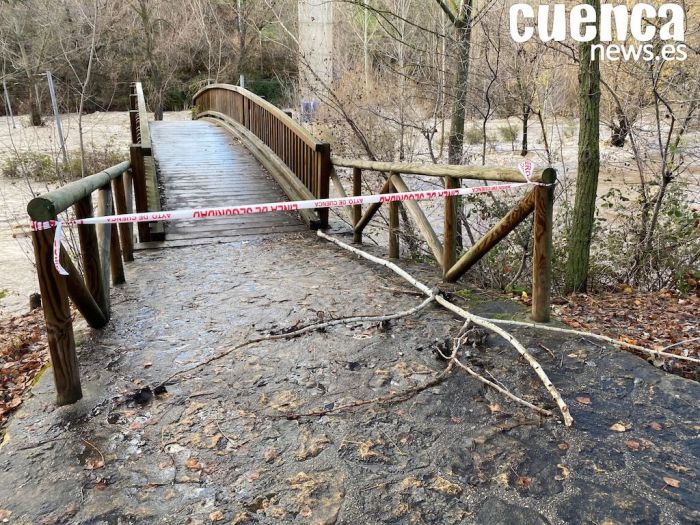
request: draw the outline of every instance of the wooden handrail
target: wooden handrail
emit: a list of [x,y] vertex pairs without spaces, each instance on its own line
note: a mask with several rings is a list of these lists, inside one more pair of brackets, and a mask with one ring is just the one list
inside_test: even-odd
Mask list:
[[[304,128],[281,110],[262,98],[240,87],[224,84],[213,84],[203,88],[195,94],[194,100],[197,110],[197,118],[213,118],[221,121],[225,121],[264,165],[280,160],[286,167],[273,175],[291,200],[299,200],[305,192],[293,190],[301,183],[313,197],[321,199],[328,198],[332,165],[330,158],[330,145],[317,140]],[[318,218],[311,220],[308,215],[301,214],[303,219],[313,227],[326,227],[328,223],[328,208],[321,208],[312,213]]]
[[[399,257],[399,207],[403,206],[413,218],[419,231],[442,270],[444,282],[454,282],[458,279],[530,215],[534,212],[533,231],[533,263],[532,320],[539,322],[548,322],[550,313],[551,261],[552,255],[552,216],[556,171],[550,168],[531,178],[537,182],[541,181],[548,185],[535,186],[497,223],[479,240],[457,260],[457,249],[454,241],[460,228],[459,221],[449,218],[456,213],[457,197],[445,197],[445,222],[443,244],[416,201],[390,201],[389,220],[389,258]],[[465,166],[428,165],[357,160],[332,157],[334,167],[352,167],[352,196],[360,196],[362,169],[389,173],[378,193],[411,192],[401,174],[424,175],[444,178],[448,187],[452,187],[460,178],[504,182],[526,182],[523,175],[512,169],[477,168]],[[381,207],[381,202],[368,205],[363,215],[361,205],[350,206],[353,231],[355,243],[361,243],[363,231]]]
[[108,184],[114,179],[121,175],[130,168],[130,161],[125,161],[95,174],[70,183],[33,199],[28,203],[27,212],[34,221],[45,221],[55,219],[57,215],[66,210],[94,192]]
[[297,137],[301,138],[305,143],[316,151],[320,151],[325,143],[319,141],[307,130],[282,110],[263,98],[239,86],[220,83],[205,86],[201,89],[193,96],[193,100],[196,105],[199,98],[205,93],[209,91],[218,89],[237,93],[273,114],[283,125],[293,131]]
[[[97,227],[93,225],[82,225],[78,231],[83,273],[82,277],[65,249],[61,250],[61,264],[68,272],[68,276],[59,275],[54,265],[53,258],[54,228],[32,232],[33,245],[51,358],[59,405],[73,403],[82,397],[69,298],[92,328],[102,328],[109,320],[109,305],[110,273],[114,284],[125,282],[122,264],[122,245],[131,247],[131,242],[123,234],[129,234],[129,229],[121,228],[123,240],[119,238],[121,229],[111,223]],[[26,208],[33,221],[48,221],[58,219],[59,214],[72,207],[77,218],[93,217],[93,194],[98,193],[97,206],[98,214],[109,215],[113,209],[128,210],[131,204],[126,202],[127,195],[132,196],[131,188],[119,188],[118,185],[131,184],[133,178],[125,176],[132,165],[128,160],[98,173],[70,183],[31,200]],[[113,195],[112,187],[118,188]]]
[[[453,178],[505,182],[526,182],[525,178],[517,169],[506,168],[481,167],[458,165],[428,164],[374,161],[359,159],[350,159],[332,156],[331,161],[334,166],[383,172],[389,172],[437,177],[449,177]],[[540,176],[536,175],[531,179],[536,182],[542,181]]]
[[142,82],[135,82],[134,86],[137,102],[138,119],[139,129],[139,142],[142,148],[150,151],[151,147],[150,131],[148,125],[148,116],[145,98],[143,91]]
[[[132,144],[130,148],[130,155],[134,180],[136,212],[152,212],[161,210],[160,193],[155,165],[152,154],[152,146],[148,121],[148,115],[146,102],[141,82],[133,82],[130,87],[130,120]],[[165,229],[161,222],[138,223],[139,241],[144,242],[156,240],[165,240]]]

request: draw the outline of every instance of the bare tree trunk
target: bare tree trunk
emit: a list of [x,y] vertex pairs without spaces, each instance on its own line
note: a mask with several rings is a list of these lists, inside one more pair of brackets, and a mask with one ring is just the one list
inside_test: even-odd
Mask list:
[[524,104],[523,106],[522,121],[523,125],[522,130],[522,139],[521,156],[526,156],[529,150],[528,145],[528,127],[529,119],[531,112],[531,108],[529,104]]
[[[572,218],[572,227],[569,236],[565,289],[566,293],[586,291],[589,266],[590,250],[600,163],[599,146],[600,88],[600,71],[599,62],[592,59],[592,45],[598,43],[597,37],[593,42],[579,44],[579,106],[580,129],[578,145],[578,170],[575,202]],[[596,10],[598,21],[600,17],[600,0],[594,0],[588,3]]]
[[469,60],[472,33],[471,16],[472,0],[468,0],[464,18],[459,19],[455,25],[458,33],[457,48],[458,59],[454,91],[454,98],[451,116],[451,124],[448,145],[448,162],[453,165],[461,164],[464,144],[464,131],[466,115],[466,105],[468,92]]

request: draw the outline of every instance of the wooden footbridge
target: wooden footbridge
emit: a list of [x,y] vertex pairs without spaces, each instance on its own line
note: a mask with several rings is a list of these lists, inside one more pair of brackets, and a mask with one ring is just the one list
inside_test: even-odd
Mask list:
[[[130,160],[33,199],[27,206],[31,220],[41,222],[162,211],[207,207],[249,205],[271,202],[319,200],[331,197],[331,185],[337,198],[362,195],[363,170],[381,173],[384,181],[380,194],[410,191],[407,181],[412,174],[443,179],[447,188],[459,187],[462,179],[503,182],[525,182],[518,170],[381,162],[331,157],[331,145],[319,141],[281,109],[240,87],[217,84],[205,87],[194,96],[196,118],[190,122],[148,122],[146,104],[140,82],[131,86],[131,135]],[[71,303],[94,329],[106,326],[110,316],[110,286],[125,283],[123,263],[134,261],[134,251],[219,242],[328,227],[328,207],[316,209],[221,217],[197,220],[137,222],[137,233],[132,223],[115,220],[108,223],[78,226],[80,269],[76,268],[67,250],[55,251],[55,228],[37,229],[32,236],[59,405],[74,403],[82,396],[71,314]],[[404,206],[435,258],[446,281],[454,282],[529,215],[533,212],[533,320],[549,320],[553,186],[535,186],[481,239],[461,254],[457,249],[459,196],[444,197],[444,234],[440,240],[417,201],[388,200],[389,258],[399,258],[400,206]],[[379,202],[363,207],[360,203],[346,207],[356,243],[361,243],[363,231],[383,204]],[[336,172],[337,167],[352,169],[351,185],[346,190]],[[554,183],[555,173],[549,169],[531,178],[532,182]],[[59,275],[53,258],[57,256],[69,275]]]

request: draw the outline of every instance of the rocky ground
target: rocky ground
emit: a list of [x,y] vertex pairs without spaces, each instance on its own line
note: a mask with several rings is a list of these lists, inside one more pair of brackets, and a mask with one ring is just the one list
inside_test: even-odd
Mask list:
[[[128,283],[113,292],[113,321],[102,331],[79,330],[80,358],[85,398],[75,406],[56,408],[50,371],[44,374],[9,425],[0,454],[0,521],[19,524],[63,523],[100,524],[155,523],[424,523],[428,524],[693,523],[700,521],[700,429],[700,384],[667,373],[630,354],[579,339],[521,330],[513,332],[532,350],[570,406],[576,425],[568,430],[556,419],[542,419],[457,370],[438,384],[394,403],[368,403],[352,410],[333,410],[355,400],[371,400],[427,384],[445,367],[431,349],[455,335],[462,323],[436,306],[386,326],[340,326],[288,340],[268,341],[233,350],[238,343],[265,333],[339,316],[387,313],[409,308],[421,302],[397,276],[305,233],[253,242],[137,253],[137,261],[127,266]],[[522,398],[552,408],[550,399],[528,366],[496,336],[484,336],[463,358],[473,367],[496,378]],[[521,305],[463,292],[475,312],[497,316],[525,316]],[[435,268],[404,265],[426,282],[437,282]],[[298,416],[315,410],[329,412],[322,416]],[[152,391],[165,380],[166,392]]]

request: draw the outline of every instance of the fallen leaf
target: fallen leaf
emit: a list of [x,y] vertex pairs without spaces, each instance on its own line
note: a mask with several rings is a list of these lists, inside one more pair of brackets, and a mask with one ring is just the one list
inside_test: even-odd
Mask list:
[[198,460],[195,458],[189,457],[185,462],[185,464],[186,468],[192,471],[198,471],[202,469],[202,467]]
[[639,442],[632,439],[629,439],[624,442],[628,449],[635,451],[639,450],[641,445]]
[[508,474],[504,472],[501,473],[494,477],[496,483],[502,486],[508,486],[509,483],[508,478]]
[[499,404],[493,403],[495,404],[489,404],[489,408],[491,412],[492,413],[496,413],[501,411],[501,408]]
[[567,443],[563,442],[560,442],[558,446],[559,449],[564,451],[569,449],[569,445]]
[[532,482],[532,478],[525,476],[519,476],[516,480],[516,485],[520,486],[526,489],[528,489],[530,486]]
[[610,428],[610,430],[612,430],[616,432],[625,432],[627,429],[624,424],[618,422],[618,423],[613,424]]
[[224,513],[218,510],[214,511],[209,514],[209,517],[212,522],[215,522],[220,521],[224,519]]
[[586,405],[590,405],[591,404],[591,400],[589,397],[581,396],[580,397],[576,397],[576,401],[577,401],[582,404]]
[[659,431],[663,429],[663,427],[660,423],[653,421],[655,422],[651,422],[649,425],[650,428],[656,431]]
[[664,482],[669,486],[676,488],[680,487],[680,481],[676,479],[669,477],[663,477]]
[[570,474],[570,469],[566,466],[562,464],[557,464],[557,469],[558,467],[561,471],[559,475],[555,476],[555,479],[560,481],[568,478]]
[[691,469],[687,467],[673,463],[669,463],[671,464],[668,464],[668,467],[675,471],[683,474],[687,474],[691,472]]
[[100,458],[96,458],[94,459],[90,459],[86,461],[85,466],[84,465],[85,470],[95,470],[103,468],[105,465],[104,459]]

